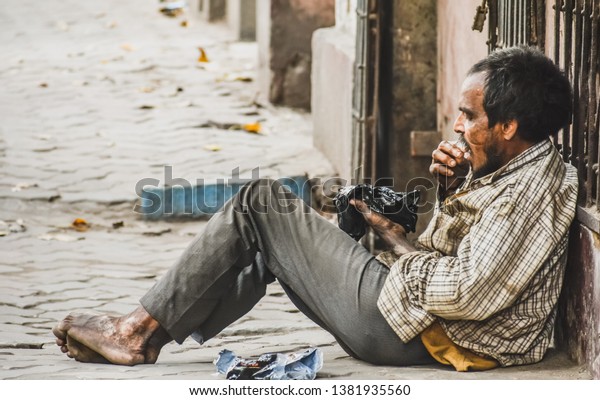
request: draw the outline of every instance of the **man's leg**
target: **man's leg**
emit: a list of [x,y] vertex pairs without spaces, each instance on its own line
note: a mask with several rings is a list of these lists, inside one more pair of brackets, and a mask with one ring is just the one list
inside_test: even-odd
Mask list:
[[256,181],[241,190],[239,195],[208,223],[204,232],[195,239],[176,265],[141,301],[144,307],[174,339],[180,342],[190,335],[207,340],[251,309],[265,293],[266,285],[276,277],[296,305],[313,320],[333,334],[347,351],[359,358],[375,363],[402,365],[432,362],[419,339],[405,345],[391,329],[377,308],[376,302],[389,269],[377,261],[366,249],[319,215],[302,201],[283,189],[278,182]]
[[[264,181],[258,181],[244,187],[237,196],[209,221],[204,232],[193,241],[176,264],[166,275],[141,301],[143,307],[169,336],[180,342],[193,333],[206,339],[217,333],[252,307],[264,293],[265,287],[275,276],[280,280],[296,304],[314,320],[333,334],[351,354],[371,362],[400,365],[430,362],[428,355],[418,339],[406,345],[399,340],[377,310],[376,301],[387,273],[387,268],[377,262],[362,246],[318,215],[301,201],[288,193],[282,193],[280,184]],[[106,356],[103,346],[85,338],[80,327],[75,333],[76,339]],[[262,261],[262,267],[255,261],[258,253]],[[137,337],[149,334],[140,332]],[[70,332],[68,326],[63,332]]]

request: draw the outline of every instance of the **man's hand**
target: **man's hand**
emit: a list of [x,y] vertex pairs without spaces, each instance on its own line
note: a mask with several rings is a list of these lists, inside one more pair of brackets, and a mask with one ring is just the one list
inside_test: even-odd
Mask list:
[[447,141],[442,141],[432,153],[432,163],[429,168],[430,172],[438,181],[442,190],[443,197],[450,195],[462,184],[469,170],[470,164],[470,153],[466,152],[464,148],[461,148],[458,144]]
[[416,250],[408,241],[406,237],[406,231],[401,225],[392,221],[383,215],[376,212],[370,209],[367,204],[360,200],[356,199],[351,199],[350,204],[360,211],[366,222],[386,243],[398,256]]

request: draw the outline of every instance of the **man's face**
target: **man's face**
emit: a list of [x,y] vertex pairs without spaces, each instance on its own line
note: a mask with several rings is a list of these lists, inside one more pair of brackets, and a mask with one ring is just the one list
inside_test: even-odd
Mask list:
[[463,83],[459,100],[459,114],[454,124],[454,131],[460,135],[459,144],[464,147],[470,152],[471,167],[475,178],[481,177],[495,171],[503,165],[502,158],[502,142],[500,132],[500,123],[491,128],[488,127],[488,117],[483,107],[485,74],[478,73],[467,77]]

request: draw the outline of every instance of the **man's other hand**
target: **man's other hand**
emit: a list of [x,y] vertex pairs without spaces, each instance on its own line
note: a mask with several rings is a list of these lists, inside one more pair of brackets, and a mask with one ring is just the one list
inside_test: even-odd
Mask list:
[[367,204],[360,200],[356,199],[351,199],[350,204],[360,211],[368,225],[375,231],[397,256],[400,256],[416,249],[409,243],[406,237],[406,230],[399,224],[392,221],[383,215],[376,212],[370,209]]
[[383,237],[384,234],[389,231],[395,231],[399,235],[407,236],[404,228],[383,215],[372,210],[370,208],[365,202],[357,199],[351,199],[350,204],[356,208],[362,215],[368,225],[375,230],[378,235]]
[[432,162],[429,169],[431,174],[436,178],[442,190],[444,197],[453,193],[463,182],[469,170],[470,164],[470,153],[456,143],[452,143],[448,141],[442,141],[432,153]]

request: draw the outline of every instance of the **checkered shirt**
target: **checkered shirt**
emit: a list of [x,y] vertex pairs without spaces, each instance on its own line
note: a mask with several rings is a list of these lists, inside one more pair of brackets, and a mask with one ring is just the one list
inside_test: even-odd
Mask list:
[[564,163],[550,141],[546,140],[533,146],[493,173],[475,180],[469,175],[457,193],[437,204],[434,215],[425,232],[418,238],[417,251],[402,256],[394,263],[378,300],[378,307],[392,328],[404,342],[409,341],[437,320],[454,343],[480,354],[491,356],[504,366],[533,363],[541,360],[550,343],[557,305],[565,268],[568,230],[576,211],[578,182],[576,169]]

